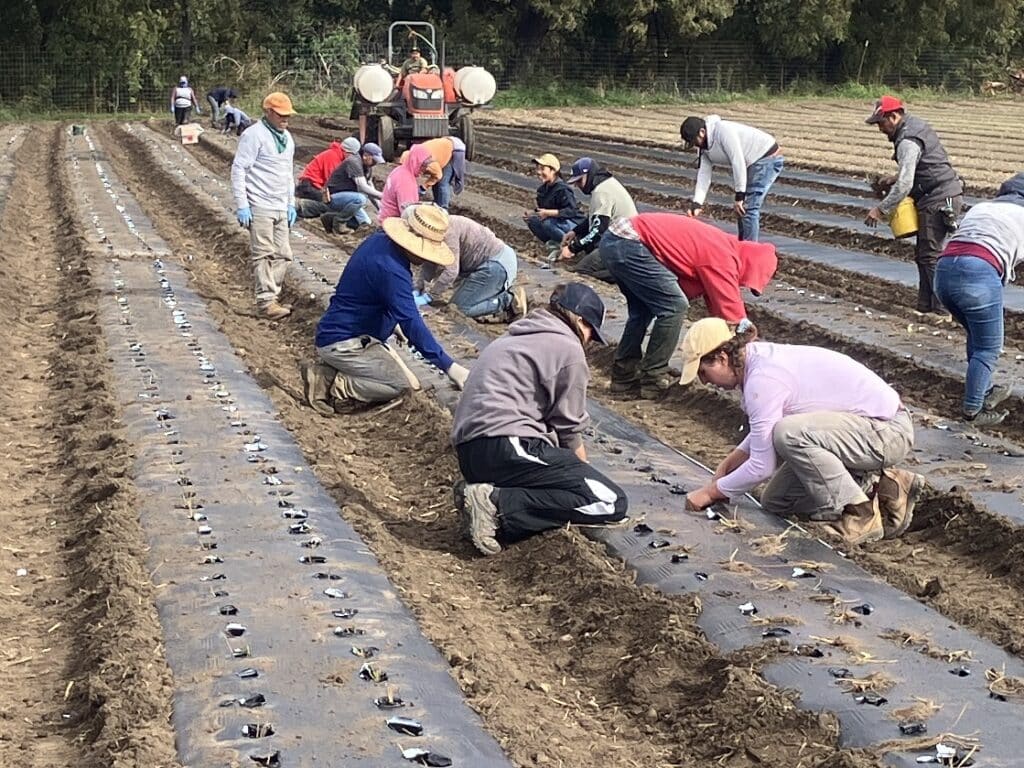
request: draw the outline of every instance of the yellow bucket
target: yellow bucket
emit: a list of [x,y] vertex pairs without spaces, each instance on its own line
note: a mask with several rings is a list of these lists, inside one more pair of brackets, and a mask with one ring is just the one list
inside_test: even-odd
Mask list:
[[889,224],[895,238],[899,239],[911,237],[918,233],[918,215],[914,201],[908,196],[903,199],[890,215]]

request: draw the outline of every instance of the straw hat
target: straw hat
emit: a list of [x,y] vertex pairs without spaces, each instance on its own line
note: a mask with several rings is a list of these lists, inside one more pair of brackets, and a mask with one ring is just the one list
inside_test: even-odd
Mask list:
[[449,217],[445,210],[435,205],[422,204],[408,206],[400,217],[388,217],[382,224],[383,230],[395,244],[425,261],[443,266],[451,265],[455,260],[454,255],[444,241],[449,227]]

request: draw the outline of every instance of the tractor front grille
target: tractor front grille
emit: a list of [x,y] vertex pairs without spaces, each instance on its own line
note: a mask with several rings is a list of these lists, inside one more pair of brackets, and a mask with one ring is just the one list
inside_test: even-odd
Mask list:
[[449,135],[447,116],[413,116],[413,138],[430,138],[443,137]]

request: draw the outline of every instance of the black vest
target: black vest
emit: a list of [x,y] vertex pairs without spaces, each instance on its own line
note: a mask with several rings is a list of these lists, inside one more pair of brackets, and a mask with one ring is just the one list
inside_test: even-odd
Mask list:
[[[915,170],[915,180],[909,195],[916,203],[926,197],[937,198],[954,197],[963,194],[962,181],[952,167],[947,154],[938,136],[928,123],[920,118],[909,114],[904,117],[891,141],[896,149],[901,141],[908,139],[916,139],[923,148]],[[896,159],[895,151],[892,159]]]

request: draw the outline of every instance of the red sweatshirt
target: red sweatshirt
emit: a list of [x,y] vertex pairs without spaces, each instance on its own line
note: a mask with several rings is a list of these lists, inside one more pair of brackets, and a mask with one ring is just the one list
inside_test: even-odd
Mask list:
[[305,167],[299,177],[300,182],[305,179],[310,181],[316,189],[322,189],[333,172],[344,161],[344,152],[339,142],[332,142],[328,148],[314,157]]
[[690,301],[703,295],[710,314],[730,322],[737,322],[747,317],[740,291],[740,287],[748,287],[757,294],[761,293],[776,271],[777,259],[775,247],[767,243],[744,241],[694,217],[668,213],[642,213],[629,220],[642,242],[655,257],[677,277],[680,287]]

